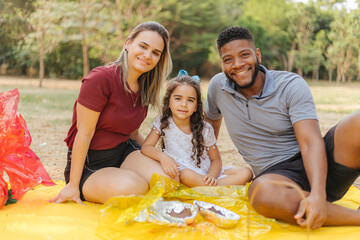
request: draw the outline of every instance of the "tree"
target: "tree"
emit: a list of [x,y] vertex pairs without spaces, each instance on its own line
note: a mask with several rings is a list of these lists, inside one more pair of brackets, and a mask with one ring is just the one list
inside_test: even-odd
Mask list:
[[80,15],[81,21],[81,39],[83,58],[83,75],[84,77],[88,74],[90,69],[89,64],[89,58],[88,53],[90,45],[91,38],[91,34],[94,34],[94,30],[104,21],[103,15],[101,13],[106,4],[105,0],[104,2],[96,0],[79,0],[79,9],[83,9]]
[[58,4],[57,5],[58,1],[52,0],[37,0],[34,4],[34,10],[29,17],[27,22],[32,32],[27,35],[24,40],[25,43],[22,50],[29,49],[39,54],[39,86],[42,87],[42,83],[44,78],[45,70],[44,60],[47,53],[51,52],[51,51],[61,40],[63,36],[63,30],[59,27],[59,23],[63,15],[64,8],[62,7],[65,5]]
[[234,23],[247,27],[251,30],[255,40],[256,46],[260,48],[261,50],[263,60],[269,68],[278,69],[285,69],[288,64],[287,57],[287,51],[290,47],[289,35],[287,27],[288,25],[288,20],[285,13],[289,12],[293,7],[292,2],[284,0],[277,0],[275,5],[273,1],[263,0],[248,0],[244,2],[242,9],[243,15]]
[[4,75],[7,68],[22,68],[22,71],[25,75],[26,71],[26,67],[30,64],[26,60],[22,61],[16,58],[16,51],[18,46],[18,42],[22,40],[28,34],[29,30],[27,27],[27,23],[26,19],[33,11],[33,1],[31,0],[28,1],[24,0],[15,0],[10,2],[4,0],[0,0],[0,64],[2,64],[2,68]]
[[167,4],[159,0],[129,0],[127,1],[119,0],[108,1],[107,5],[109,17],[107,21],[100,30],[100,34],[96,37],[98,40],[107,38],[108,40],[106,45],[97,45],[93,48],[97,53],[101,53],[101,59],[105,62],[109,62],[113,61],[119,57],[122,48],[127,36],[129,36],[130,32],[139,24],[145,21],[155,20],[160,17],[163,6]]
[[345,9],[340,9],[337,13],[334,20],[331,25],[331,32],[329,33],[329,37],[332,42],[331,51],[332,52],[328,51],[329,57],[337,58],[337,68],[336,66],[337,74],[337,83],[345,83],[347,80],[349,83],[356,74],[356,67],[357,65],[356,54],[359,50],[359,33],[360,25],[359,16],[356,11],[352,11],[351,14],[348,14]]
[[292,41],[291,48],[289,52],[289,56],[288,71],[292,71],[293,67],[297,67],[297,73],[302,76],[303,72],[303,69],[308,62],[304,61],[309,50],[312,43],[312,36],[314,32],[316,21],[316,11],[314,5],[307,5],[303,3],[297,3],[295,8],[289,12],[288,17],[288,21],[289,23],[288,28],[293,40]]
[[316,37],[311,47],[310,51],[314,57],[313,61],[311,61],[315,64],[313,64],[311,69],[313,73],[312,76],[312,80],[318,81],[319,79],[319,70],[321,65],[325,63],[325,59],[323,55],[325,52],[326,46],[328,45],[328,41],[327,39],[325,30],[321,29],[316,35]]
[[156,19],[160,22],[168,29],[171,37],[171,49],[174,66],[175,71],[181,68],[186,68],[191,74],[207,75],[211,69],[203,68],[204,64],[207,62],[210,51],[210,47],[214,42],[218,33],[222,27],[221,22],[216,16],[220,16],[218,12],[220,1],[216,0],[199,1],[185,0],[180,1],[176,0],[168,0],[163,6],[162,14]]

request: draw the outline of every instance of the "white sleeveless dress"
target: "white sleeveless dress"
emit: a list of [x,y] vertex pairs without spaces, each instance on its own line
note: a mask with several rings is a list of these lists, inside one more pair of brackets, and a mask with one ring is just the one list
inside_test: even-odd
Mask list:
[[[210,147],[215,147],[216,143],[216,140],[212,126],[209,123],[205,122],[203,132],[205,150],[203,153],[199,168],[196,164],[196,161],[192,160],[191,158],[193,147],[191,142],[192,138],[192,134],[186,134],[178,128],[171,117],[169,119],[169,125],[167,129],[163,129],[165,135],[164,138],[164,143],[165,147],[162,151],[175,160],[180,166],[178,169],[180,171],[187,168],[192,170],[196,172],[201,175],[205,175],[209,172],[211,161],[207,152]],[[157,130],[157,133],[160,134],[160,116],[158,116],[154,122],[152,128]],[[222,174],[225,170],[233,167],[223,167],[219,175],[218,179],[227,176]]]

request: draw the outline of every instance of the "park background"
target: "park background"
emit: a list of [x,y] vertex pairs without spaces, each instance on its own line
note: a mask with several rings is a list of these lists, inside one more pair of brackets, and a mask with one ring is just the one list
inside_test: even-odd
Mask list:
[[[31,148],[39,157],[52,178],[56,180],[63,180],[63,172],[66,162],[66,147],[63,141],[71,124],[72,109],[80,88],[81,78],[93,68],[114,61],[118,56],[126,37],[137,24],[150,20],[158,21],[168,29],[171,36],[170,46],[174,67],[173,76],[180,68],[201,76],[203,97],[205,100],[208,80],[222,69],[216,48],[216,39],[219,32],[227,27],[237,25],[247,27],[252,31],[256,44],[262,51],[262,64],[269,69],[293,71],[303,76],[307,81],[313,93],[319,116],[322,134],[348,114],[360,108],[360,0],[354,1],[350,9],[346,1],[327,0],[307,1],[273,0],[123,0],[82,0],[78,1],[30,0],[0,0],[0,92],[19,87],[20,95],[19,111],[25,119],[33,139]],[[224,126],[222,126],[219,144],[224,164],[239,166],[246,165],[232,143]],[[145,136],[149,131],[150,125],[158,113],[157,109],[152,108],[140,130]],[[360,186],[358,179],[356,186]]]

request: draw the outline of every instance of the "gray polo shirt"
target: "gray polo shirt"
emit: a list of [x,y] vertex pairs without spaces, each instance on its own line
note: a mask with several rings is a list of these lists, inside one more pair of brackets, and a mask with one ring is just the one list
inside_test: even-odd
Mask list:
[[247,163],[249,163],[256,175],[273,165],[288,159],[300,151],[293,128],[293,124],[301,120],[308,119],[318,119],[315,106],[311,92],[305,80],[298,75],[290,72],[267,70],[264,66],[260,65],[260,70],[266,73],[266,77],[264,87],[260,95],[251,96],[248,100],[240,93],[235,90],[235,85],[227,79],[224,73],[220,73],[214,76],[211,80],[208,88],[207,99],[205,103],[205,113],[211,119],[215,120],[223,117],[230,136],[234,144]]

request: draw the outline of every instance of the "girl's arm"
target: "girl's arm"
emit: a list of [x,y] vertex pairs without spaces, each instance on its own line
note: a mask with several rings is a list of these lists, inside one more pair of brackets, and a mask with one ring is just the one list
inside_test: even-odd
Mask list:
[[139,133],[141,132],[137,131],[139,130],[137,129],[130,134],[130,139],[135,140],[138,144],[143,145],[143,144],[145,140],[143,135]]
[[96,126],[100,113],[89,109],[78,103],[76,107],[77,111],[77,134],[76,134],[72,151],[71,167],[70,172],[70,178],[69,182],[54,199],[51,199],[50,202],[60,203],[68,200],[72,200],[80,204],[84,204],[83,203],[80,198],[79,185],[85,161],[87,153],[89,149],[90,143],[94,134]]
[[222,167],[222,162],[219,150],[216,144],[213,144],[215,145],[209,147],[208,154],[210,158],[211,162],[209,172],[206,176],[205,174],[203,181],[208,185],[217,185],[217,179],[221,171]]
[[158,134],[156,129],[152,129],[151,131],[145,140],[143,144],[141,149],[141,153],[161,163],[162,168],[166,174],[172,178],[175,178],[180,175],[178,169],[179,165],[176,161],[166,154],[155,147],[159,139],[159,134]]

